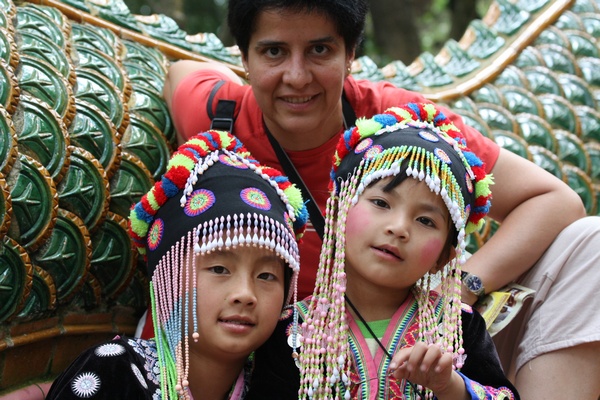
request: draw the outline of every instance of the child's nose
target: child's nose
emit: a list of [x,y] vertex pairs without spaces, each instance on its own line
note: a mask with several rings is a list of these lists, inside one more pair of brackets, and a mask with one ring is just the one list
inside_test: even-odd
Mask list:
[[248,279],[241,279],[237,284],[230,298],[235,303],[251,306],[256,304],[256,296],[254,284]]
[[409,231],[408,227],[409,227],[408,221],[400,216],[390,218],[387,227],[387,233],[395,236],[403,240],[407,240],[409,237]]

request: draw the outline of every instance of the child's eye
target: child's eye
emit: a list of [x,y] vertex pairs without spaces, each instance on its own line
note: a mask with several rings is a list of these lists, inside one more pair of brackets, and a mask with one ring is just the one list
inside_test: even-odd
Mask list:
[[384,200],[379,198],[376,198],[371,200],[372,204],[373,204],[378,207],[383,208],[389,208],[389,204]]
[[276,280],[277,278],[278,277],[274,274],[265,272],[258,275],[258,279],[270,281]]
[[229,272],[224,266],[214,266],[209,268],[208,269],[208,270],[215,274],[225,274]]
[[436,226],[435,222],[431,219],[427,217],[421,217],[417,218],[418,221],[427,226],[431,226],[434,227]]

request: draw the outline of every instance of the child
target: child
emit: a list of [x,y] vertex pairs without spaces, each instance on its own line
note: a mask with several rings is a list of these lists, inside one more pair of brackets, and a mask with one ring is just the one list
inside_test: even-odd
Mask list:
[[299,190],[276,170],[259,165],[236,138],[224,132],[210,131],[196,136],[181,146],[171,159],[166,174],[132,209],[130,217],[130,233],[141,254],[145,254],[149,271],[151,304],[155,325],[155,340],[119,338],[86,351],[55,381],[47,399],[95,398],[118,399],[244,399],[253,363],[252,352],[272,334],[285,302],[296,301],[296,280],[299,269],[297,241],[303,234],[307,215]]
[[[257,363],[286,364],[271,371],[262,368],[253,378],[249,399],[394,399],[417,398],[460,399],[513,399],[519,396],[503,373],[494,347],[481,316],[460,301],[461,266],[465,257],[465,235],[476,228],[489,209],[491,177],[486,175],[481,161],[467,148],[464,140],[453,124],[433,106],[415,103],[391,109],[368,120],[359,120],[356,127],[346,131],[338,144],[334,159],[331,193],[327,206],[325,237],[313,296],[298,304],[303,323],[297,336],[292,329],[290,343],[300,343],[296,370],[282,354],[286,345],[270,341],[256,355]],[[437,273],[441,279],[441,295],[429,290]],[[273,335],[283,335],[281,329],[288,330],[283,321]]]

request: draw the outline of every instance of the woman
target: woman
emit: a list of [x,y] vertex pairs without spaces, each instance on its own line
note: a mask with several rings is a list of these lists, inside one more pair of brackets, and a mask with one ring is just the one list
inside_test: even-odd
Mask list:
[[[163,93],[171,111],[180,141],[209,127],[219,99],[235,100],[233,131],[260,162],[279,168],[281,164],[267,135],[267,130],[285,151],[320,208],[324,210],[328,192],[328,173],[338,136],[344,129],[342,92],[356,116],[371,116],[390,107],[411,102],[428,102],[419,94],[397,88],[390,84],[354,80],[349,72],[363,30],[367,8],[365,0],[230,0],[228,23],[240,48],[249,86],[245,85],[233,72],[218,64],[181,61],[171,65]],[[572,388],[578,388],[578,398],[596,400],[600,392],[600,323],[590,299],[594,298],[595,266],[600,265],[600,218],[588,217],[577,194],[561,181],[538,166],[504,149],[463,123],[459,116],[441,108],[467,138],[468,145],[482,160],[495,178],[493,190],[494,205],[489,215],[502,224],[494,236],[465,263],[464,268],[487,294],[514,280],[537,291],[530,307],[521,311],[522,322],[514,321],[497,336],[498,349],[507,371],[524,399],[569,398]],[[301,248],[303,266],[299,288],[301,296],[312,293],[321,241],[315,231],[309,227]],[[472,286],[470,291],[463,283],[463,301],[473,304],[482,293]]]

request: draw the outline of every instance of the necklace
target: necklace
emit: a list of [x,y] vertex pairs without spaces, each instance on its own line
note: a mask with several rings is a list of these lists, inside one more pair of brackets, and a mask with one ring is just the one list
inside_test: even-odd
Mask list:
[[350,300],[346,294],[345,297],[346,302],[350,307],[366,328],[373,339],[375,340],[379,347],[383,350],[387,357],[391,360],[392,358],[390,354],[386,348],[381,342],[370,326],[365,320],[357,309]]

